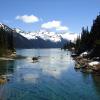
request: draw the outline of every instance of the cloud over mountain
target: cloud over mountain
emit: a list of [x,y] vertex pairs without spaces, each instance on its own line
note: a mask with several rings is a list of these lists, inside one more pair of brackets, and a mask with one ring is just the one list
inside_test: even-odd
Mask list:
[[44,23],[40,26],[45,29],[53,29],[53,28],[57,30],[61,30],[65,31],[66,30],[67,32],[68,28],[67,26],[63,26],[61,25],[61,21],[52,20],[54,21],[50,21],[46,23]]

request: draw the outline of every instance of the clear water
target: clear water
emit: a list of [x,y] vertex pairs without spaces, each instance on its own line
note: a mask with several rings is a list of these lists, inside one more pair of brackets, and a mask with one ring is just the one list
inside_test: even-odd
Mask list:
[[[14,60],[8,61],[0,61],[0,74],[3,75],[7,75],[7,76],[10,80],[4,84],[1,84],[0,87],[0,100],[100,100],[100,76],[94,76],[90,74],[81,73],[80,71],[76,71],[74,70],[75,62],[70,56],[70,52],[61,50],[59,49],[24,49],[20,50],[17,50],[17,54],[20,55],[27,56],[27,58],[25,59]],[[32,56],[40,56],[40,58],[38,62],[33,63],[31,59]]]

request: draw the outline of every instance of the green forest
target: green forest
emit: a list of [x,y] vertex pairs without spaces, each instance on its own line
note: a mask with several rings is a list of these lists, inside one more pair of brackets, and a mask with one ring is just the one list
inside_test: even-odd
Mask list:
[[81,34],[78,36],[75,42],[76,43],[71,43],[71,42],[63,47],[66,48],[70,48],[74,47],[75,49],[75,53],[79,55],[80,54],[86,51],[88,52],[88,55],[90,58],[95,57],[100,57],[100,14],[98,15],[97,16],[95,20],[93,20],[93,26],[92,24],[90,31],[87,26],[85,29],[83,26]]
[[11,31],[7,31],[2,27],[0,27],[0,56],[10,55],[13,51],[14,53],[14,49],[13,38],[13,32]]

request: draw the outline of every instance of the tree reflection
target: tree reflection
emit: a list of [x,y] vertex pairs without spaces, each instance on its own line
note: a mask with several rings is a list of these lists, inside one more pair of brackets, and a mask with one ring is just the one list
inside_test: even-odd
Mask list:
[[14,61],[12,60],[13,61],[9,61],[5,60],[7,61],[0,61],[0,76],[3,75],[9,74],[13,73],[14,69]]
[[100,97],[100,76],[96,75],[92,75],[94,85],[97,92]]

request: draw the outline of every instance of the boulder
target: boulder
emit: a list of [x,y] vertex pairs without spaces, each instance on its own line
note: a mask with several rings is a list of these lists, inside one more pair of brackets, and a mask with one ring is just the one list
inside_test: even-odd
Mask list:
[[39,59],[39,57],[33,57],[32,60],[35,61]]

